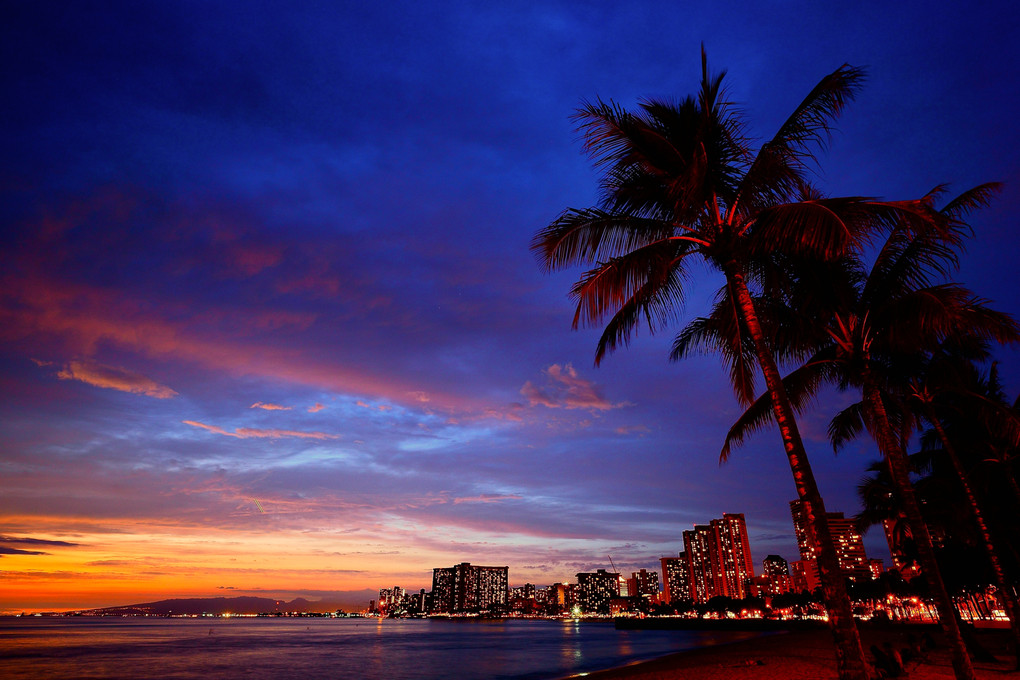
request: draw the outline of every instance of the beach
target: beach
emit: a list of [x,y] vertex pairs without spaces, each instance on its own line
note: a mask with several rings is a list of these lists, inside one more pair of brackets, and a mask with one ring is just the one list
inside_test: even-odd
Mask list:
[[[832,637],[827,629],[775,633],[735,643],[701,648],[623,667],[587,674],[586,680],[838,680]],[[978,680],[988,680],[1020,677],[1015,670],[1015,658],[1009,646],[1008,630],[979,631],[976,638],[982,647],[996,657],[995,661],[973,661]],[[948,647],[939,633],[932,631],[935,648],[923,652],[919,657],[905,663],[906,675],[899,676],[913,680],[954,680]],[[873,644],[880,648],[887,642],[897,651],[908,646],[907,632],[888,628],[874,629],[865,628],[861,633],[865,649],[869,650]]]

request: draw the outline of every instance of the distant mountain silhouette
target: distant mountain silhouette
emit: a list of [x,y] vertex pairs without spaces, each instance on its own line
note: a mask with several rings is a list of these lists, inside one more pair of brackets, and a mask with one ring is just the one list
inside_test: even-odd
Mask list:
[[176,599],[88,610],[99,614],[114,615],[153,615],[157,616],[180,615],[198,615],[207,614],[220,615],[229,613],[244,614],[299,612],[299,613],[344,611],[359,611],[367,606],[368,600],[377,594],[373,591],[338,592],[335,597],[328,600],[310,601],[304,598],[297,598],[291,601],[249,596]]

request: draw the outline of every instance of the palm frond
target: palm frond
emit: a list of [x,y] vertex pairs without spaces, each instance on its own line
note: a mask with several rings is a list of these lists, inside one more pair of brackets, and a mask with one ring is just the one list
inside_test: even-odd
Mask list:
[[956,284],[942,284],[919,289],[896,297],[876,311],[872,321],[885,344],[886,350],[893,353],[924,349],[933,351],[946,339],[963,336],[1002,343],[1020,342],[1020,327],[1011,315],[989,308],[986,301],[973,295],[969,290]]
[[719,352],[729,371],[731,385],[739,401],[745,405],[751,403],[755,394],[755,381],[758,365],[753,343],[746,332],[734,306],[725,298],[716,303],[710,316],[697,318],[688,323],[675,338],[670,356],[671,360],[677,361],[697,353]]
[[637,312],[649,312],[656,321],[649,320],[650,325],[657,327],[671,321],[681,310],[684,298],[681,285],[687,275],[679,265],[693,251],[688,241],[667,239],[658,241],[635,249],[599,265],[585,273],[572,287],[569,296],[577,302],[573,327],[591,327],[600,323],[606,315],[626,304],[638,304]]
[[856,402],[837,413],[830,422],[828,428],[828,435],[834,451],[838,452],[850,442],[856,439],[866,430],[864,416],[864,406],[862,402]]
[[962,193],[944,206],[940,211],[946,217],[953,220],[957,220],[977,209],[990,205],[993,196],[1001,191],[1002,183],[992,182],[979,185]]
[[[782,381],[792,407],[797,414],[803,413],[813,400],[824,383],[831,378],[832,366],[830,362],[821,360],[807,363],[784,377]],[[720,454],[720,464],[727,461],[733,448],[742,445],[752,434],[764,430],[774,422],[772,396],[766,391],[753,402],[729,429]]]
[[605,261],[670,237],[677,231],[674,226],[660,220],[607,212],[599,209],[592,208],[583,210],[568,209],[547,227],[537,233],[531,244],[531,250],[549,271],[578,265]]
[[804,181],[805,161],[812,157],[812,147],[823,148],[830,139],[832,124],[863,84],[864,74],[862,69],[844,65],[822,78],[783,124],[772,139],[762,145],[741,184],[735,201],[736,208],[748,215],[775,203],[795,200],[794,193]]

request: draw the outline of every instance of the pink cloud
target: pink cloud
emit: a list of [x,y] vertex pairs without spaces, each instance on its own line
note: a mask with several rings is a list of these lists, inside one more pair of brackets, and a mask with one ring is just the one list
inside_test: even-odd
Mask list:
[[547,379],[543,386],[537,386],[530,381],[525,383],[520,392],[527,400],[530,406],[542,405],[548,408],[583,409],[605,411],[629,405],[625,402],[615,404],[605,399],[596,384],[580,377],[571,364],[562,365],[554,364],[543,371]]
[[323,404],[317,402],[306,410],[310,413],[316,413],[326,408]]
[[275,439],[286,438],[298,438],[322,440],[338,439],[339,435],[314,431],[310,432],[276,429],[241,428],[237,428],[232,432],[220,427],[184,419],[183,423],[193,427],[201,428],[220,435],[242,439],[257,438]]
[[176,391],[145,376],[120,368],[101,365],[97,363],[84,361],[71,361],[57,373],[57,377],[64,380],[77,380],[98,387],[117,390],[125,392],[144,395],[161,399],[171,398],[178,395]]
[[231,255],[234,267],[243,275],[252,276],[268,268],[276,266],[283,258],[282,250],[266,246],[243,245],[245,246],[235,246]]
[[625,435],[634,433],[641,434],[649,433],[650,429],[646,426],[642,425],[636,425],[632,426],[621,426],[616,428],[615,432],[621,435]]
[[284,406],[271,403],[268,403],[259,401],[253,404],[249,408],[255,409],[255,408],[272,411],[284,411],[291,410],[291,407]]
[[[177,358],[195,365],[240,376],[256,375],[345,392],[422,403],[430,402],[431,396],[416,390],[398,376],[381,375],[359,366],[323,360],[319,355],[265,339],[265,330],[283,328],[301,330],[314,322],[315,316],[274,309],[251,310],[213,309],[194,317],[183,305],[179,309],[166,305],[156,308],[117,291],[37,277],[0,278],[5,296],[0,302],[0,341],[23,344],[28,348],[45,344],[48,351],[88,356],[105,347],[136,352],[142,356],[163,361]],[[445,407],[472,407],[454,394],[441,394]]]

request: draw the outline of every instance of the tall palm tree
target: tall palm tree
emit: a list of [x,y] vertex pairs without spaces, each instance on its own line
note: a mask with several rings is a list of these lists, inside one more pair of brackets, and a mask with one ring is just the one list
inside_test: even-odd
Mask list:
[[652,331],[666,327],[678,317],[683,306],[685,281],[691,265],[699,259],[724,274],[734,326],[745,332],[755,358],[732,375],[736,393],[745,403],[754,397],[754,365],[763,373],[794,481],[808,518],[810,536],[819,551],[819,570],[841,678],[864,680],[870,673],[856,629],[822,502],[776,362],[757,316],[750,287],[756,284],[770,255],[779,252],[795,256],[835,258],[859,246],[867,234],[897,222],[931,220],[929,205],[921,201],[889,203],[858,197],[822,199],[806,179],[814,148],[824,146],[832,122],[861,85],[863,72],[845,64],[821,80],[770,140],[754,150],[741,118],[725,99],[722,74],[710,76],[704,50],[700,93],[678,101],[644,100],[635,114],[614,103],[597,100],[586,104],[575,114],[587,151],[597,167],[605,168],[598,207],[567,210],[534,237],[533,249],[547,268],[556,269],[582,265],[591,267],[570,290],[577,303],[573,326],[606,324],[596,350],[595,363],[629,339],[644,320]]
[[[813,286],[831,295],[829,316],[811,318],[819,350],[787,378],[787,386],[797,392],[796,404],[803,405],[810,393],[826,380],[835,382],[841,389],[860,390],[861,403],[842,415],[844,422],[833,431],[835,438],[845,435],[847,424],[857,422],[873,436],[885,461],[900,506],[914,538],[922,571],[936,600],[942,626],[953,647],[953,668],[958,680],[973,680],[974,674],[955,615],[955,609],[941,578],[929,534],[912,486],[905,445],[914,424],[904,402],[908,397],[902,378],[904,367],[918,367],[947,337],[954,336],[1012,342],[1020,338],[1020,330],[1011,318],[988,308],[984,302],[959,285],[941,282],[957,267],[957,255],[967,228],[960,217],[972,208],[985,204],[996,185],[983,185],[959,196],[940,211],[943,222],[926,227],[907,225],[893,232],[879,251],[871,268],[867,272],[862,263],[847,258],[826,269],[835,279],[827,283],[816,280]],[[763,395],[730,430],[726,446],[742,441],[748,433],[763,426],[769,395]],[[941,186],[929,195],[933,202],[944,190]],[[793,310],[800,304],[792,300]]]

